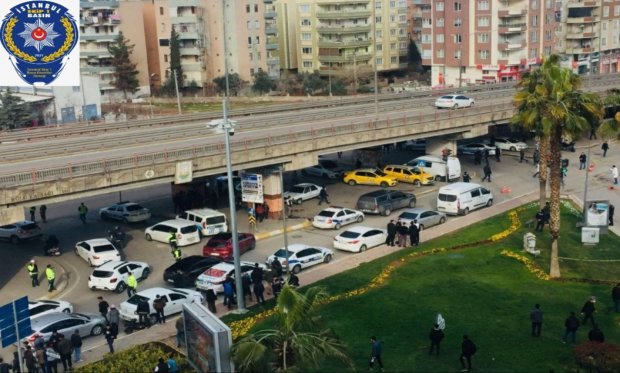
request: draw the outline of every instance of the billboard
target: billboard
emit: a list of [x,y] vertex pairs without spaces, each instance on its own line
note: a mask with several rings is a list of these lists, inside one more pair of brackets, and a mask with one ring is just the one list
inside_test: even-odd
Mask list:
[[206,308],[200,304],[192,303],[183,305],[183,310],[184,324],[188,361],[197,372],[205,373],[212,372],[233,372],[233,365],[230,355],[230,351],[232,344],[232,337],[230,328]]
[[264,203],[263,194],[263,184],[262,175],[258,174],[245,174],[245,173],[241,175],[242,199],[243,202],[258,203]]
[[586,203],[587,208],[585,212],[586,226],[591,227],[597,227],[601,228],[601,232],[605,233],[608,226],[609,220],[609,201],[605,200],[593,200]]

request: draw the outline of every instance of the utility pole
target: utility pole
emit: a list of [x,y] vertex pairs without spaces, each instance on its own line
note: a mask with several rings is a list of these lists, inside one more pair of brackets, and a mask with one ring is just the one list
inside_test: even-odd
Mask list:
[[354,88],[356,94],[357,92],[357,73],[356,54],[356,49],[354,49],[353,53],[354,75]]
[[175,68],[173,71],[173,72],[175,83],[175,87],[177,100],[178,114],[181,115],[181,105],[179,91],[177,75],[177,72]]
[[373,52],[372,56],[373,60],[374,87],[374,99],[375,119],[378,119],[378,80],[376,50],[376,5],[373,1],[372,7],[373,25],[372,31],[373,33],[372,41],[374,45],[371,49]]
[[459,47],[459,83],[458,85],[460,89],[462,86],[462,68],[463,64],[462,62],[463,58],[462,51],[462,42]]

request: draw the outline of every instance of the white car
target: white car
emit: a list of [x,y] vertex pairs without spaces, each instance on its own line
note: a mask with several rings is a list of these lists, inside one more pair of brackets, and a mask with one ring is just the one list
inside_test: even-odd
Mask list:
[[513,138],[500,137],[495,139],[495,145],[501,149],[501,150],[505,150],[514,152],[521,151],[522,149],[526,149],[529,147],[526,143]]
[[[273,261],[278,260],[282,266],[283,269],[286,270],[288,261],[288,266],[293,274],[299,273],[301,270],[320,263],[329,263],[333,257],[334,254],[332,250],[327,248],[315,246],[310,246],[302,244],[292,244],[285,248],[283,247],[267,258],[266,264],[270,266]],[[287,250],[288,252],[288,258],[287,257]]]
[[[210,287],[212,287],[216,293],[220,293],[224,291],[223,284],[229,274],[233,279],[235,274],[234,264],[231,262],[222,262],[208,269],[200,275],[198,277],[195,284],[198,289],[202,290],[206,290]],[[254,268],[255,264],[254,262],[242,261],[240,262],[242,275],[246,273],[250,274]],[[258,265],[264,269],[262,270],[267,270],[267,268],[263,263]]]
[[327,159],[319,159],[319,163],[317,165],[307,168],[301,170],[302,174],[332,179],[339,179],[343,177],[344,171],[337,163],[331,160]]
[[140,301],[145,300],[149,303],[151,313],[150,316],[152,324],[156,320],[155,315],[155,311],[153,307],[153,302],[158,294],[167,300],[166,304],[163,310],[165,317],[182,312],[183,308],[183,304],[189,304],[196,301],[204,302],[202,294],[197,291],[185,289],[169,288],[156,287],[141,291],[135,294],[126,301],[122,302],[119,310],[120,316],[123,320],[130,321],[138,321],[139,317],[137,313],[137,306]]
[[25,240],[37,238],[42,236],[42,231],[38,224],[31,221],[25,220],[18,222],[14,223],[0,226],[0,239],[6,240],[13,244],[17,244]]
[[284,199],[290,199],[293,203],[297,204],[301,204],[303,201],[318,197],[321,190],[321,187],[317,185],[309,183],[302,183],[293,186],[290,191],[286,191],[284,194]]
[[149,210],[138,204],[126,201],[114,205],[102,208],[98,211],[101,219],[112,219],[121,221],[125,223],[132,222],[138,222],[147,220],[152,216]]
[[486,150],[488,150],[490,155],[495,155],[495,147],[482,143],[470,143],[466,144],[458,145],[457,149],[458,153],[466,155],[473,155],[479,150],[483,156]]
[[149,265],[145,262],[133,261],[111,261],[113,262],[108,262],[94,269],[88,280],[88,286],[92,291],[97,289],[102,290],[115,291],[118,293],[122,293],[127,287],[127,280],[130,271],[139,282],[145,279],[149,276],[151,270]]
[[76,255],[81,257],[88,262],[89,266],[99,266],[110,261],[117,261],[121,260],[120,252],[117,249],[108,239],[102,238],[94,239],[83,241],[76,243],[75,250]]
[[435,108],[447,108],[456,109],[465,107],[469,107],[473,106],[475,102],[474,99],[465,96],[461,94],[448,94],[450,95],[445,95],[438,98],[435,102]]
[[319,212],[314,218],[312,223],[314,227],[322,229],[340,229],[344,225],[350,224],[355,222],[360,223],[364,220],[364,215],[362,211],[339,207],[329,207]]
[[355,252],[362,252],[369,248],[371,248],[385,243],[387,238],[387,230],[363,226],[355,226],[346,230],[335,237],[333,242],[334,248],[341,250]]
[[73,305],[68,302],[60,300],[37,300],[28,302],[29,308],[29,313],[31,318],[39,317],[40,316],[51,313],[63,312],[64,313],[73,313]]

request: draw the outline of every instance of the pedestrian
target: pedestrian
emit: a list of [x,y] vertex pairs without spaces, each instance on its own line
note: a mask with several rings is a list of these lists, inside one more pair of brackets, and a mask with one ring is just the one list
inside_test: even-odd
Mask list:
[[596,128],[594,127],[592,127],[590,131],[590,135],[589,139],[591,140],[594,139],[596,140],[597,139],[596,132]]
[[88,207],[82,202],[78,208],[79,215],[79,219],[84,223],[82,224],[86,224],[86,216],[88,211]]
[[263,304],[265,303],[264,292],[265,288],[262,280],[254,281],[253,289],[256,299],[258,303]]
[[278,259],[276,257],[271,263],[271,269],[273,273],[274,277],[281,277],[283,273],[283,270],[282,265]]
[[488,165],[489,161],[490,152],[488,148],[486,148],[483,153],[483,157],[486,163],[487,163]]
[[172,255],[176,262],[180,261],[182,258],[182,254],[181,250],[177,245],[172,251]]
[[501,161],[500,156],[501,158],[501,150],[497,145],[495,148],[495,157],[497,162],[500,162]]
[[57,289],[54,286],[56,275],[55,271],[51,264],[47,264],[46,269],[46,277],[48,281],[48,292],[51,292]]
[[406,247],[407,245],[407,237],[409,232],[408,229],[405,224],[398,221],[396,224],[397,233],[398,237],[398,246],[401,247]]
[[573,345],[575,342],[576,331],[578,330],[580,323],[578,318],[576,317],[575,312],[570,312],[570,313],[569,317],[565,320],[565,332],[563,337],[562,342],[565,343],[567,342],[567,338],[570,334]]
[[546,201],[545,206],[543,209],[544,219],[543,224],[548,224],[550,220],[550,203]]
[[169,373],[178,373],[178,365],[175,359],[173,354],[170,354],[167,361],[168,369]]
[[55,350],[53,347],[52,343],[48,343],[45,350],[45,358],[46,364],[45,362],[46,370],[44,370],[48,373],[58,373],[58,369],[57,367],[59,359],[60,361],[60,356]]
[[613,180],[613,184],[616,185],[618,184],[618,170],[615,164],[611,168],[611,172]]
[[275,299],[277,299],[282,289],[282,282],[283,282],[281,278],[277,276],[274,276],[272,280],[272,284],[271,285],[273,294]]
[[589,331],[588,336],[589,341],[597,343],[602,343],[606,340],[603,333],[600,329],[597,324],[594,324],[592,329]]
[[[469,339],[468,335],[463,335],[463,339],[461,349],[460,361],[463,369],[462,370],[463,372],[467,372],[471,371],[471,357],[477,352],[477,348],[473,341]],[[466,368],[465,361],[468,363]]]
[[97,297],[98,301],[98,308],[100,313],[106,320],[106,322],[110,322],[109,321],[107,317],[109,306],[108,302],[104,300],[102,296],[99,296]]
[[263,220],[267,220],[269,217],[269,206],[268,204],[264,204],[263,207],[264,210],[263,215]]
[[36,287],[39,286],[39,282],[38,278],[39,274],[38,267],[35,260],[33,259],[32,259],[27,266],[27,270],[30,278],[31,278],[31,283],[32,287]]
[[61,336],[59,341],[58,348],[58,352],[60,355],[60,359],[63,365],[63,371],[72,370],[72,345],[70,340],[65,338]]
[[118,310],[114,304],[111,304],[109,310],[107,314],[107,319],[110,324],[112,327],[116,332],[115,337],[117,336],[118,331],[118,327],[120,323],[120,314]]
[[249,301],[252,301],[251,283],[251,279],[249,274],[248,273],[244,273],[241,278],[243,295],[244,301],[247,296],[249,299]]
[[481,164],[482,154],[480,150],[476,150],[474,153],[474,164],[477,165]]
[[263,221],[264,217],[264,209],[263,204],[257,204],[256,209],[256,217],[259,223]]
[[176,333],[176,343],[178,348],[185,344],[185,336],[184,321],[184,317],[182,316],[178,318],[177,319],[175,323]]
[[519,152],[519,163],[523,163],[523,162],[525,158],[525,152],[524,148],[521,148]]
[[543,312],[540,308],[540,304],[536,304],[532,310],[530,311],[531,329],[532,336],[536,337],[540,337],[543,319]]
[[143,326],[150,326],[149,316],[150,312],[150,306],[146,298],[141,298],[138,302],[136,311],[138,315],[139,319],[138,318],[138,323]]
[[395,246],[394,241],[395,243],[395,239],[397,232],[396,225],[393,220],[389,220],[391,221],[387,224],[387,233],[386,244],[389,246]]
[[615,206],[613,204],[609,204],[608,214],[609,224],[611,226],[613,226],[614,225],[613,218],[615,210]]
[[605,140],[602,145],[601,148],[603,151],[603,157],[606,157],[606,154],[609,149],[609,146],[607,140]]
[[169,373],[168,366],[167,362],[162,358],[160,358],[158,359],[158,363],[156,366],[153,371],[157,373]]
[[114,353],[114,349],[113,345],[114,341],[114,335],[110,325],[108,324],[106,327],[104,335],[109,348],[109,353],[112,354]]
[[492,172],[489,164],[488,163],[483,167],[483,171],[484,175],[482,179],[482,181],[489,180],[487,181],[491,182],[491,178]]
[[535,178],[540,174],[540,164],[538,163],[536,163],[535,170],[535,172],[532,177]]
[[12,366],[7,363],[5,363],[3,358],[1,356],[0,358],[0,373],[10,373],[11,367]]
[[136,294],[137,290],[137,280],[132,272],[129,272],[127,280],[127,295],[129,299],[133,294]]
[[43,223],[46,223],[46,212],[47,208],[46,205],[41,205],[39,209],[40,216]]
[[28,369],[28,373],[36,373],[37,371],[37,359],[30,345],[26,345],[26,351],[25,349],[23,358],[27,369]]
[[35,356],[38,364],[42,373],[45,373],[47,368],[47,363],[46,350],[45,346],[40,347],[42,348],[36,348],[35,351]]
[[35,222],[36,207],[35,206],[31,206],[29,209],[30,216],[30,220],[33,222]]
[[580,170],[588,168],[586,167],[587,157],[585,153],[583,152],[582,152],[579,157],[580,166],[579,169]]
[[235,290],[234,281],[230,275],[228,275],[225,280],[223,284],[224,292],[224,299],[223,304],[229,308],[227,309],[232,309],[233,305],[236,304],[235,297]]
[[532,156],[533,162],[534,164],[538,164],[540,160],[540,151],[537,149],[535,149]]
[[596,309],[595,304],[596,300],[594,296],[591,296],[585,303],[583,307],[582,308],[581,312],[584,317],[582,321],[583,325],[585,325],[588,320],[590,320],[593,326],[595,323],[595,319],[594,321],[593,315],[596,311]]
[[356,169],[357,169],[361,168],[362,164],[361,160],[358,158],[357,158],[355,163]]
[[369,371],[373,371],[373,367],[375,362],[377,362],[380,368],[380,372],[384,372],[384,368],[381,357],[382,351],[382,342],[377,340],[375,336],[370,337],[371,349],[371,357],[369,363]]
[[260,267],[258,263],[255,263],[254,268],[251,273],[250,276],[253,283],[255,284],[259,282],[262,282],[264,277],[263,269]]
[[178,247],[177,242],[177,238],[175,233],[170,233],[168,240],[171,250],[172,251],[173,251]]
[[470,175],[465,171],[463,175],[463,182],[469,183],[471,179]]
[[71,344],[73,349],[74,355],[74,362],[82,362],[81,355],[82,339],[79,333],[79,330],[75,330],[73,334],[71,336]]
[[324,185],[321,189],[321,190],[319,193],[319,203],[317,204],[321,205],[324,201],[325,202],[328,204],[330,203],[328,199],[328,194]]
[[535,218],[537,223],[535,230],[536,231],[540,231],[542,232],[544,227],[545,221],[545,215],[543,210],[542,209],[536,214]]
[[409,234],[412,247],[414,245],[417,247],[419,244],[419,225],[417,222],[417,220],[413,220],[410,224],[409,229]]
[[439,356],[440,348],[440,344],[444,337],[445,336],[443,331],[439,328],[439,324],[435,323],[429,334],[429,338],[431,342],[431,344],[429,350],[429,355],[432,355],[434,349],[435,351],[436,349],[436,356]]
[[164,309],[166,305],[167,301],[165,297],[162,297],[158,294],[153,302],[153,308],[155,309],[157,322],[161,324],[165,323],[165,318]]
[[343,152],[342,151],[338,151],[337,154],[338,159],[341,159],[342,157]]

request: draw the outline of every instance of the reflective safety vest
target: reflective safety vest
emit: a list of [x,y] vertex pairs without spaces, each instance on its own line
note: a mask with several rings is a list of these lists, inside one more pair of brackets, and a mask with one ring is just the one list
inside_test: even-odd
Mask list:
[[53,268],[46,268],[46,274],[47,280],[54,280],[55,278],[55,272]]
[[127,284],[130,288],[135,289],[137,288],[137,281],[134,275],[132,274],[130,275],[129,275],[127,280]]
[[27,269],[30,275],[38,274],[38,269],[36,265],[32,264],[28,264],[27,267]]
[[177,259],[181,258],[182,252],[181,254],[181,250],[177,248],[178,249],[173,250],[172,255],[173,253],[174,258]]
[[169,238],[169,243],[176,243],[177,241],[176,234],[171,234]]

